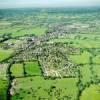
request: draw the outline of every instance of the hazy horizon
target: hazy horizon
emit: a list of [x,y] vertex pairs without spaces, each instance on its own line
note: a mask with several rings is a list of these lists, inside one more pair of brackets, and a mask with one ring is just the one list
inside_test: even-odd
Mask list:
[[73,0],[75,1],[71,0],[33,0],[35,1],[31,0],[26,1],[24,0],[0,0],[0,9],[9,8],[31,8],[29,7],[34,8],[54,8],[58,7],[56,8],[61,7],[87,7],[100,6],[100,0]]

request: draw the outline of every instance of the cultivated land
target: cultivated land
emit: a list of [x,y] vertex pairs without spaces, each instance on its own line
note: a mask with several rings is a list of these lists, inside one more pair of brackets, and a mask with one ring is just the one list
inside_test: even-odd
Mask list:
[[69,8],[63,9],[64,8],[58,9],[44,9],[4,9],[0,10],[0,100],[90,100],[100,100],[100,8],[85,8],[67,9]]

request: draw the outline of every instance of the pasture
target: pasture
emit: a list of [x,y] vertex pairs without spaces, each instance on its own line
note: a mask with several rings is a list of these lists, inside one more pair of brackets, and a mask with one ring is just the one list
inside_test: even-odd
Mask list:
[[51,99],[49,100],[54,100],[70,98],[72,100],[76,100],[78,91],[76,84],[77,83],[77,79],[75,78],[66,78],[51,80],[53,79],[44,79],[43,77],[37,76],[35,77],[20,78],[16,78],[17,83],[18,84],[14,86],[15,88],[15,94],[13,95],[11,100],[19,100],[17,99],[27,100],[27,99],[31,100],[35,99],[34,100],[44,99],[48,100]]

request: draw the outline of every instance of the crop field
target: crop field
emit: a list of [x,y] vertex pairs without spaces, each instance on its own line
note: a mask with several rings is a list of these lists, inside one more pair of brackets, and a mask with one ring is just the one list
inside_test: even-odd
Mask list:
[[81,9],[68,9],[63,8],[59,9],[53,8],[48,8],[42,9],[43,8],[36,9],[38,8],[30,9],[0,9],[0,100],[100,100],[100,8],[94,8],[87,9],[86,7],[85,9],[79,8]]

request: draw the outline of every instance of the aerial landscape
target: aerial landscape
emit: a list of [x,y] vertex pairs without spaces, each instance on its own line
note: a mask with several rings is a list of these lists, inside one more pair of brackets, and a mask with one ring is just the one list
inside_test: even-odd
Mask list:
[[67,7],[69,8],[63,7],[50,7],[46,8],[42,7],[28,8],[12,8],[4,8],[0,9],[0,100],[100,100],[100,7]]

